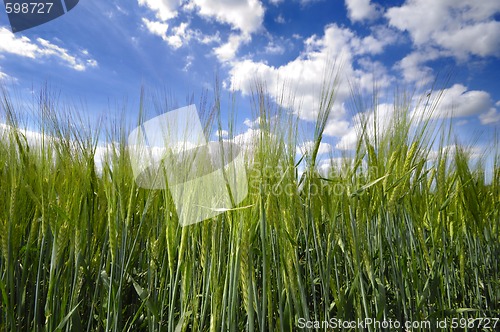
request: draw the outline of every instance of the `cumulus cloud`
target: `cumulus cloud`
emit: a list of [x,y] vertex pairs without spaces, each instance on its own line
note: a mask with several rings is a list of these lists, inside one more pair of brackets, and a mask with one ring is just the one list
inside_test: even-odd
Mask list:
[[215,48],[214,49],[214,53],[220,62],[226,62],[234,59],[236,56],[238,50],[242,44],[247,43],[251,41],[250,35],[235,34],[231,34],[228,38],[227,42]]
[[87,51],[82,51],[80,52],[83,57],[72,54],[66,49],[60,46],[54,44],[47,40],[41,38],[37,38],[35,43],[27,37],[23,36],[18,37],[7,29],[2,27],[0,30],[0,54],[6,53],[33,59],[37,59],[43,57],[53,57],[61,60],[63,64],[77,71],[83,71],[90,67],[95,67],[98,65],[96,60],[89,58],[89,55]]
[[163,39],[166,35],[169,25],[165,23],[158,21],[151,21],[145,18],[142,18],[142,20],[145,25],[145,26],[149,32],[153,34],[162,37]]
[[260,121],[260,117],[257,117],[257,119],[253,120],[246,118],[243,123],[248,127],[251,128],[257,128],[259,125]]
[[198,30],[189,29],[189,23],[183,22],[177,26],[170,28],[168,24],[160,21],[151,21],[146,18],[142,18],[145,28],[152,34],[161,37],[170,46],[174,49],[177,49],[189,43],[191,39],[194,39],[200,43],[205,44],[209,44],[218,41],[219,39],[218,35],[205,35]]
[[189,41],[192,37],[192,30],[188,29],[188,23],[184,22],[183,22],[178,26],[172,28],[172,34],[168,36],[166,36],[165,41],[166,39],[167,43],[175,49],[180,48],[184,43],[188,43]]
[[448,52],[457,59],[466,60],[470,55],[483,56],[500,56],[500,22],[496,21],[495,17],[500,11],[500,2],[496,0],[486,0],[482,1],[470,0],[462,0],[458,1],[450,0],[441,1],[427,0],[407,0],[402,6],[390,8],[385,14],[390,24],[402,31],[408,31],[416,47],[429,46],[437,47]]
[[431,82],[434,78],[434,76],[432,68],[424,64],[428,61],[436,60],[440,55],[438,51],[432,48],[428,48],[424,50],[416,50],[412,52],[396,63],[395,68],[396,69],[401,71],[403,78],[406,82],[414,83],[418,83],[424,85]]
[[[314,147],[315,143],[314,141],[307,141],[302,144],[296,148],[296,153],[298,154],[302,154],[311,153]],[[320,142],[318,153],[319,155],[323,154],[327,154],[331,152],[332,152],[332,146],[328,143],[324,142]]]
[[138,0],[138,5],[145,6],[154,11],[158,19],[164,22],[168,20],[177,16],[177,10],[180,5],[181,0]]
[[[46,134],[31,130],[13,127],[4,123],[0,123],[0,139],[8,139],[8,135],[13,134],[16,132],[22,134],[25,139],[26,137],[26,142],[31,149],[40,149],[44,146],[53,145],[59,143],[59,138]],[[96,171],[100,174],[102,174],[104,164],[110,161],[110,159],[114,154],[119,155],[118,143],[110,143],[105,145],[97,145],[95,149],[94,158],[94,162],[96,167]],[[73,153],[78,153],[80,145],[73,141],[69,141],[69,145]],[[161,153],[155,151],[154,158],[160,160]],[[53,156],[55,159],[55,154]]]
[[[464,117],[469,116],[478,115],[482,124],[498,123],[500,120],[500,115],[496,109],[492,104],[490,95],[484,91],[468,90],[463,84],[456,84],[451,87],[442,91],[442,96],[438,103],[437,107],[431,115],[434,118]],[[358,142],[362,129],[367,136],[373,139],[375,135],[381,135],[391,130],[392,123],[394,116],[394,104],[382,103],[377,106],[376,111],[367,111],[358,113],[352,117],[350,126],[344,132],[335,148],[339,150],[354,150]],[[414,109],[408,116],[415,119],[420,119],[425,108],[421,107],[418,109]],[[435,91],[428,96],[429,100],[435,100],[440,91]],[[426,119],[428,115],[427,112],[423,118]],[[415,102],[419,99],[415,97]]]
[[[250,94],[256,79],[265,82],[268,87],[277,87],[267,92],[276,100],[280,99],[283,85],[293,94],[293,98],[284,98],[283,106],[290,108],[304,120],[315,120],[318,113],[318,101],[322,86],[322,79],[331,68],[327,68],[327,64],[332,64],[333,59],[337,59],[343,63],[341,84],[336,88],[337,98],[327,130],[326,134],[340,134],[344,132],[346,125],[344,117],[345,113],[343,102],[350,97],[350,83],[357,85],[365,91],[370,91],[373,87],[373,68],[377,68],[377,74],[385,80],[384,69],[381,64],[377,65],[367,59],[361,61],[367,67],[372,67],[367,71],[353,68],[353,62],[355,58],[360,59],[364,56],[381,52],[383,48],[393,39],[378,39],[374,36],[361,38],[349,29],[333,24],[326,27],[323,36],[314,35],[304,40],[304,50],[301,55],[286,64],[276,67],[269,65],[265,62],[246,59],[231,62],[229,85],[230,89],[240,91],[244,94]],[[381,87],[388,83],[388,79],[384,82],[379,82]]]
[[372,20],[377,18],[380,14],[379,8],[375,5],[369,0],[345,0],[346,5],[349,17],[352,22],[356,22],[366,20]]
[[480,115],[479,116],[481,123],[482,124],[486,125],[487,124],[495,124],[500,123],[500,113],[497,109],[492,107],[487,112]]
[[446,49],[451,50],[457,58],[466,59],[469,54],[472,54],[484,57],[489,56],[493,56],[500,57],[500,22],[496,21],[492,21],[488,22],[480,22],[474,25],[466,26],[457,30],[445,32],[435,36],[437,42]]
[[324,134],[328,136],[337,136],[339,137],[344,135],[348,132],[349,128],[349,122],[345,120],[331,119],[327,124],[324,131]]
[[229,24],[234,29],[240,30],[244,34],[250,34],[255,32],[261,28],[264,16],[265,10],[262,4],[259,0],[234,0],[230,1],[210,0],[191,0],[191,3],[198,9],[198,13],[203,17],[210,19],[214,19],[220,23]]
[[386,103],[382,103],[378,105],[376,110],[361,112],[353,116],[351,121],[352,125],[348,129],[336,145],[335,148],[339,150],[355,150],[361,132],[364,130],[364,134],[373,139],[377,135],[383,134],[389,131],[391,126],[394,112],[394,105]]
[[470,146],[456,145],[447,145],[438,150],[433,150],[429,151],[429,153],[427,157],[429,161],[436,161],[441,154],[447,155],[450,157],[456,155],[457,149],[465,153],[472,159],[477,159],[483,157],[487,151],[485,147],[477,145]]
[[17,37],[10,31],[6,28],[2,27],[0,29],[0,53],[9,53],[17,55],[34,59],[39,51],[39,46],[35,44],[27,37],[23,36]]
[[257,143],[261,134],[261,130],[258,128],[247,128],[247,130],[235,136],[231,139],[224,139],[224,141],[234,143],[239,145],[243,150],[243,151],[249,155],[253,154],[257,145]]
[[226,62],[234,58],[240,46],[245,43],[251,41],[251,34],[261,29],[263,21],[265,9],[259,0],[238,0],[230,1],[208,0],[191,0],[187,1],[173,0],[138,0],[139,4],[147,7],[156,14],[156,20],[151,20],[147,18],[142,18],[144,25],[149,32],[160,37],[169,44],[172,48],[176,49],[188,43],[192,39],[204,44],[219,43],[221,42],[219,34],[208,36],[197,30],[189,29],[189,22],[182,22],[177,27],[169,28],[167,21],[177,16],[180,9],[194,13],[208,20],[213,20],[221,24],[228,24],[233,32],[229,36],[226,42],[213,49],[213,52],[221,62]]
[[[329,158],[321,161],[318,168],[319,168],[319,172],[324,176],[328,176],[333,169],[337,172],[341,172],[345,170],[347,170],[352,166],[354,161],[352,158],[344,157],[337,157],[333,158]],[[348,174],[342,174],[345,176]]]
[[285,18],[280,14],[281,15],[279,15],[273,20],[277,23],[281,24],[285,24],[286,22]]
[[209,20],[214,20],[221,24],[228,24],[233,31],[229,36],[226,42],[213,49],[213,51],[220,62],[226,62],[234,59],[240,46],[251,41],[251,35],[262,28],[263,21],[265,12],[265,8],[259,0],[235,0],[231,1],[209,0],[191,0],[188,6],[196,10],[199,15]]
[[[0,123],[0,135],[7,135],[12,133],[16,131],[22,133],[29,145],[32,146],[40,145],[43,140],[44,136],[41,134],[37,132],[29,130],[16,128],[13,127],[4,123]],[[50,137],[49,141],[53,139],[51,138]]]
[[227,130],[222,130],[220,129],[216,131],[216,136],[219,137],[223,138],[227,138],[229,134]]
[[[433,118],[462,117],[481,114],[489,111],[492,105],[491,97],[486,91],[468,90],[467,87],[461,84],[454,84],[453,86],[443,91],[443,95],[439,103],[437,108],[432,115]],[[434,94],[440,93],[437,90]]]
[[264,53],[269,54],[283,54],[285,51],[285,47],[272,41],[270,41],[266,46],[264,49]]

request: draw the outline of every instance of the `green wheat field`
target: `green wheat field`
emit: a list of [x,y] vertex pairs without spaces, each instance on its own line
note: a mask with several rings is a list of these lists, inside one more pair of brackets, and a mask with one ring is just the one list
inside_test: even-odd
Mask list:
[[[0,329],[7,331],[228,331],[363,330],[359,326],[335,328],[323,322],[367,320],[410,322],[427,321],[469,322],[462,330],[493,330],[494,319],[500,317],[500,157],[498,139],[491,140],[487,151],[477,159],[466,146],[457,144],[449,122],[432,120],[432,112],[439,106],[439,98],[416,100],[412,94],[397,91],[389,130],[380,130],[367,118],[360,122],[356,149],[339,164],[332,165],[327,173],[319,171],[319,147],[335,98],[335,81],[325,86],[318,100],[317,120],[313,126],[314,144],[298,160],[296,150],[302,134],[298,118],[267,97],[264,84],[257,84],[250,99],[252,111],[260,129],[245,151],[249,193],[242,203],[212,219],[181,228],[168,190],[147,190],[136,186],[127,149],[127,133],[146,117],[142,106],[136,123],[119,122],[101,127],[86,125],[79,112],[65,111],[54,96],[43,88],[32,107],[18,102],[4,89],[0,97],[0,122],[5,124],[0,133]],[[220,92],[196,102],[206,129],[229,128],[229,138],[234,137],[236,105],[222,111]],[[28,113],[37,119],[34,131],[41,134],[35,143],[28,135],[25,120]],[[96,157],[104,137],[108,152],[100,163]],[[366,110],[361,98],[353,98],[353,104]],[[373,98],[370,107],[377,115],[377,98]],[[489,327],[474,324],[491,318]],[[368,326],[364,330],[381,331],[382,327]],[[165,101],[160,112],[172,110]],[[314,325],[301,326],[301,322],[320,322]]]

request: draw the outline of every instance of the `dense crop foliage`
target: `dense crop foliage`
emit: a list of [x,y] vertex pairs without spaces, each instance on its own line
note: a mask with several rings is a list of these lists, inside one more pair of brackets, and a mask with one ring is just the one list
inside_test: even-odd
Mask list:
[[[465,147],[453,145],[447,131],[426,120],[439,101],[414,103],[402,94],[395,103],[390,129],[380,133],[368,118],[361,122],[356,151],[343,165],[333,165],[327,175],[318,171],[318,149],[334,100],[335,86],[326,87],[320,99],[313,146],[300,161],[295,157],[299,134],[297,119],[268,100],[262,86],[256,88],[252,104],[260,129],[249,145],[247,160],[249,195],[238,207],[210,220],[184,227],[178,225],[175,209],[167,190],[144,190],[135,184],[127,151],[125,125],[97,130],[74,124],[79,121],[60,110],[52,97],[43,91],[37,103],[40,137],[34,144],[22,129],[22,106],[16,106],[4,91],[0,107],[0,119],[7,124],[0,133],[0,326],[1,330],[132,331],[284,331],[297,330],[298,319],[325,321],[334,318],[348,320],[368,318],[407,321],[500,316],[500,164],[497,142],[491,143],[489,167],[472,157]],[[105,132],[108,137],[109,152],[99,169],[96,165],[97,136]],[[207,110],[207,128],[220,121],[218,96],[213,107],[198,106]],[[407,117],[411,107],[422,109],[423,119]]]

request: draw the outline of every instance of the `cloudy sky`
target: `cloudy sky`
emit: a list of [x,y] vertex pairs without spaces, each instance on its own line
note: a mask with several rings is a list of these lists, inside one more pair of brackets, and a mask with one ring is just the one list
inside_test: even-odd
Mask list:
[[402,0],[392,1],[344,0],[81,0],[79,4],[67,14],[48,23],[16,34],[12,33],[4,9],[0,13],[0,77],[7,86],[26,96],[43,86],[46,82],[64,98],[85,104],[85,111],[96,117],[106,114],[117,105],[126,105],[127,115],[133,118],[138,114],[138,101],[142,86],[148,91],[167,90],[181,107],[189,94],[200,96],[204,89],[211,89],[218,74],[225,94],[235,90],[242,133],[254,131],[248,104],[248,97],[256,78],[266,81],[271,98],[279,98],[279,87],[285,84],[295,95],[295,103],[288,99],[286,106],[299,115],[306,127],[315,117],[322,80],[329,65],[336,61],[343,63],[336,106],[326,128],[325,143],[320,152],[352,148],[354,134],[353,120],[360,116],[349,109],[350,85],[369,98],[375,83],[378,88],[381,102],[380,111],[389,114],[391,99],[395,88],[419,87],[422,93],[438,78],[438,88],[446,89],[440,107],[433,116],[437,118],[453,118],[455,133],[466,141],[473,138],[478,145],[486,144],[500,123],[500,0]]

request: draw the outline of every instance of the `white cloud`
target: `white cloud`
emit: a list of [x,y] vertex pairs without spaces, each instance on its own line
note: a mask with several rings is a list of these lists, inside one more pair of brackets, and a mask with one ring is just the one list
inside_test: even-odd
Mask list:
[[[258,62],[248,59],[231,62],[230,79],[230,89],[240,91],[244,94],[250,94],[256,79],[265,82],[267,86],[276,88],[267,92],[276,100],[280,99],[283,84],[293,96],[283,101],[283,106],[291,109],[303,119],[308,120],[315,120],[318,113],[318,101],[322,86],[322,79],[331,68],[325,67],[332,64],[332,59],[337,59],[343,63],[342,72],[342,82],[337,88],[337,99],[334,107],[331,121],[341,120],[345,113],[343,102],[351,96],[349,84],[354,83],[366,91],[372,92],[373,82],[369,78],[373,78],[368,71],[360,70],[354,70],[352,66],[353,58],[380,52],[382,47],[391,41],[390,37],[379,41],[381,47],[373,47],[373,39],[361,38],[354,34],[351,30],[333,24],[325,27],[324,36],[320,37],[313,35],[305,40],[303,53],[295,59],[278,67],[271,66],[264,62]],[[335,133],[339,125],[346,126],[341,122],[331,126],[327,132]],[[388,82],[379,82],[381,87]],[[376,71],[383,71],[379,67]]]
[[146,18],[141,18],[145,28],[152,34],[160,37],[172,47],[172,48],[177,49],[188,43],[193,39],[198,42],[206,45],[220,42],[219,32],[212,35],[206,35],[197,29],[194,30],[189,28],[189,23],[183,22],[177,26],[169,29],[169,24],[159,21],[152,21]]
[[355,149],[362,131],[371,139],[373,139],[375,135],[383,135],[389,131],[392,123],[394,109],[394,105],[385,103],[380,103],[377,107],[376,111],[369,111],[357,113],[351,120],[352,124],[336,145],[335,148],[341,150],[353,150]]
[[54,56],[59,58],[65,62],[68,66],[78,71],[84,71],[88,67],[97,67],[97,61],[93,59],[88,59],[84,61],[68,53],[68,50],[53,44],[49,41],[38,37],[37,42],[43,47],[39,48],[38,53],[44,56]]
[[285,51],[285,47],[276,43],[272,41],[270,41],[266,46],[263,51],[267,54],[283,54]]
[[17,55],[34,59],[36,56],[39,48],[36,44],[32,43],[30,39],[24,36],[17,37],[10,31],[6,28],[2,27],[0,29],[0,53],[9,53]]
[[248,155],[252,155],[255,150],[258,141],[261,134],[261,129],[248,128],[246,131],[233,137],[232,139],[225,139],[225,140],[239,145]]
[[234,58],[240,46],[245,43],[251,41],[251,34],[257,32],[262,26],[265,10],[260,0],[228,0],[224,1],[216,0],[138,0],[139,5],[146,6],[156,14],[157,21],[153,21],[146,18],[141,19],[149,32],[160,37],[169,44],[172,48],[177,49],[188,43],[193,39],[203,44],[220,43],[220,38],[219,33],[210,36],[204,35],[201,31],[189,29],[189,22],[182,22],[176,27],[169,29],[169,25],[165,22],[177,16],[179,10],[192,14],[196,14],[202,17],[210,20],[214,20],[221,24],[228,24],[233,31],[229,36],[226,43],[220,45],[214,49],[214,53],[221,62],[225,62]]
[[[171,28],[168,34],[169,24],[158,21],[151,21],[145,18],[141,18],[147,30],[151,33],[160,37],[172,47],[172,48],[177,49],[188,43],[191,39],[196,33],[196,32],[188,28],[189,24],[186,22],[181,22],[178,26]],[[197,40],[203,41],[201,36],[197,35]]]
[[320,174],[324,176],[328,176],[332,169],[334,169],[338,172],[346,171],[346,174],[341,174],[344,176],[348,176],[347,172],[349,168],[354,165],[353,164],[354,160],[352,158],[344,157],[334,157],[336,158],[331,158],[323,160],[320,162],[319,167]]
[[[307,141],[302,144],[296,148],[296,153],[298,154],[302,154],[311,153],[313,149],[315,144],[314,141]],[[318,153],[319,155],[323,154],[327,154],[331,152],[332,152],[332,146],[328,143],[322,142],[321,141],[318,149]]]
[[157,21],[151,21],[145,18],[142,18],[142,20],[149,32],[153,34],[162,37],[163,39],[166,35],[169,25],[165,23]]
[[369,0],[345,0],[349,18],[353,22],[376,19],[380,14],[379,10],[376,5],[375,5]]
[[86,62],[87,66],[90,67],[96,67],[98,66],[98,62],[94,59],[87,59]]
[[358,134],[354,128],[351,128],[348,133],[341,137],[341,140],[336,144],[335,148],[341,150],[354,150],[358,141]]
[[[490,94],[484,91],[468,90],[463,84],[455,84],[448,89],[444,89],[442,98],[439,102],[438,107],[432,115],[435,118],[462,117],[480,114],[489,111],[492,105]],[[440,93],[438,90],[432,94]]]
[[256,151],[259,147],[259,141],[263,135],[266,142],[276,142],[278,145],[278,138],[273,132],[261,130],[260,128],[247,128],[245,131],[231,138],[227,138],[223,139],[223,142],[230,142],[238,145],[247,156],[251,159]]
[[[369,57],[364,57],[357,60],[358,67],[360,68],[355,70],[357,81],[360,87],[363,87],[365,92],[369,92],[367,88],[373,88],[374,81],[379,89],[388,87],[391,83],[395,81],[395,78],[389,74],[385,65],[378,61],[374,61]],[[379,96],[383,95],[381,91]]]
[[258,118],[254,120],[249,120],[251,119],[246,118],[243,123],[248,127],[251,128],[255,128],[259,126],[260,121],[260,117],[258,117]]
[[[37,38],[35,43],[25,36],[17,37],[7,29],[2,27],[0,30],[0,54],[4,53],[8,53],[33,59],[36,59],[40,57],[54,57],[60,59],[67,66],[79,71],[83,71],[89,67],[96,67],[98,62],[94,59],[83,59],[69,53],[67,49],[54,44],[47,40],[41,38]],[[88,51],[82,50],[81,54],[88,58]]]
[[227,42],[219,46],[214,49],[214,53],[220,62],[226,62],[234,59],[239,48],[242,44],[247,43],[251,41],[250,35],[235,34],[231,34],[229,37]]
[[264,16],[265,10],[262,4],[259,0],[233,0],[229,1],[211,0],[191,0],[191,3],[195,5],[198,9],[199,14],[204,17],[217,20],[220,23],[228,24],[234,29],[238,29],[244,34],[250,34],[260,29],[262,25]]
[[217,130],[216,132],[216,136],[218,137],[227,138],[229,134],[227,130]]
[[324,130],[324,134],[330,136],[337,136],[339,137],[344,135],[348,132],[349,126],[349,122],[345,120],[339,120],[333,119],[329,121],[328,122]]
[[462,0],[458,1],[452,0],[435,1],[431,0],[408,0],[400,7],[393,7],[387,11],[386,16],[391,25],[403,31],[408,31],[416,47],[433,46],[445,50],[458,59],[465,60],[471,55],[483,56],[495,56],[500,57],[500,23],[494,19],[495,15],[500,12],[500,2],[496,0]]
[[446,145],[441,148],[441,150],[433,150],[429,151],[429,153],[427,157],[429,161],[436,161],[439,157],[441,153],[450,157],[455,155],[458,149],[464,152],[472,159],[477,159],[483,157],[487,151],[485,147],[477,145],[473,146],[453,145]]
[[[490,95],[484,91],[467,90],[467,87],[460,84],[456,84],[451,87],[442,91],[442,97],[432,115],[433,118],[464,117],[478,114],[482,124],[488,124],[495,123],[500,121],[500,115],[492,105]],[[394,112],[394,105],[387,103],[381,103],[377,105],[376,112],[372,111],[368,111],[357,113],[351,120],[351,124],[341,137],[340,141],[336,144],[335,148],[341,150],[354,150],[363,129],[368,137],[373,139],[375,135],[383,135],[391,130],[393,124]],[[423,107],[411,112],[408,117],[418,120],[424,111],[429,111]],[[441,91],[435,91],[429,96],[429,100],[435,100]],[[415,105],[419,104],[418,102],[419,98],[414,98]],[[424,117],[428,116],[427,112]]]
[[454,52],[455,56],[461,59],[466,59],[469,54],[472,54],[484,57],[489,56],[495,56],[500,57],[500,22],[496,21],[492,21],[488,22],[482,22],[455,30],[444,32],[435,36],[437,42],[446,49],[448,49]]
[[487,112],[480,115],[479,116],[481,123],[482,124],[486,125],[487,124],[493,124],[500,123],[500,113],[497,109],[492,107]]
[[285,18],[280,14],[275,18],[274,22],[275,21],[277,23],[281,24],[285,24],[286,22]]
[[[43,147],[47,148],[48,145],[55,146],[60,140],[59,138],[46,134],[26,129],[19,128],[15,128],[9,125],[0,122],[0,139],[8,139],[7,135],[12,134],[15,132],[22,134],[26,139],[28,146],[32,149],[40,149]],[[100,174],[102,174],[104,163],[109,162],[113,154],[119,155],[118,143],[109,143],[105,145],[97,145],[94,154],[94,160],[96,171]],[[73,152],[77,154],[81,146],[74,141],[68,141],[69,145]],[[159,160],[161,155],[159,151],[151,149],[155,159]],[[55,149],[53,152],[53,158],[55,158]]]
[[157,18],[162,21],[166,21],[173,18],[177,15],[177,10],[180,5],[181,0],[138,0],[138,4],[142,6],[146,6],[155,12]]
[[224,24],[228,24],[234,32],[231,33],[225,43],[218,46],[213,51],[220,62],[226,62],[235,58],[240,46],[251,41],[251,34],[259,31],[262,27],[264,17],[265,9],[259,0],[233,0],[229,1],[211,0],[191,0],[187,6],[191,9],[197,9],[197,13],[202,17],[209,19],[213,19],[219,23]]
[[58,139],[52,136],[42,134],[42,133],[26,129],[14,127],[10,125],[4,123],[0,123],[0,138],[4,138],[8,135],[16,132],[22,134],[26,139],[28,145],[33,148],[40,148],[42,145],[42,143],[47,144],[52,144],[57,143]]
[[[255,129],[260,127],[261,121],[261,117],[259,116],[253,120],[247,118],[243,121],[244,125],[245,125],[249,128]],[[265,121],[265,123],[271,125],[276,125],[276,124],[279,120],[277,115],[276,115],[266,118]]]
[[235,136],[233,140],[236,144],[245,145],[252,145],[258,138],[260,134],[260,129],[247,128],[249,129],[243,133],[239,134]]
[[218,31],[215,34],[211,35],[205,35],[197,30],[196,30],[194,34],[194,37],[199,43],[208,45],[209,44],[216,43],[220,43],[221,39],[220,40],[220,35]]
[[192,30],[188,29],[188,23],[184,22],[182,22],[179,26],[172,28],[172,34],[166,37],[166,39],[167,43],[175,49],[180,48],[184,44],[189,42],[192,36]]
[[440,55],[438,51],[432,48],[428,48],[424,50],[417,50],[407,55],[403,59],[396,63],[395,68],[402,72],[403,78],[406,82],[417,83],[424,85],[431,82],[434,78],[433,69],[425,65],[426,61],[431,61],[437,59]]

